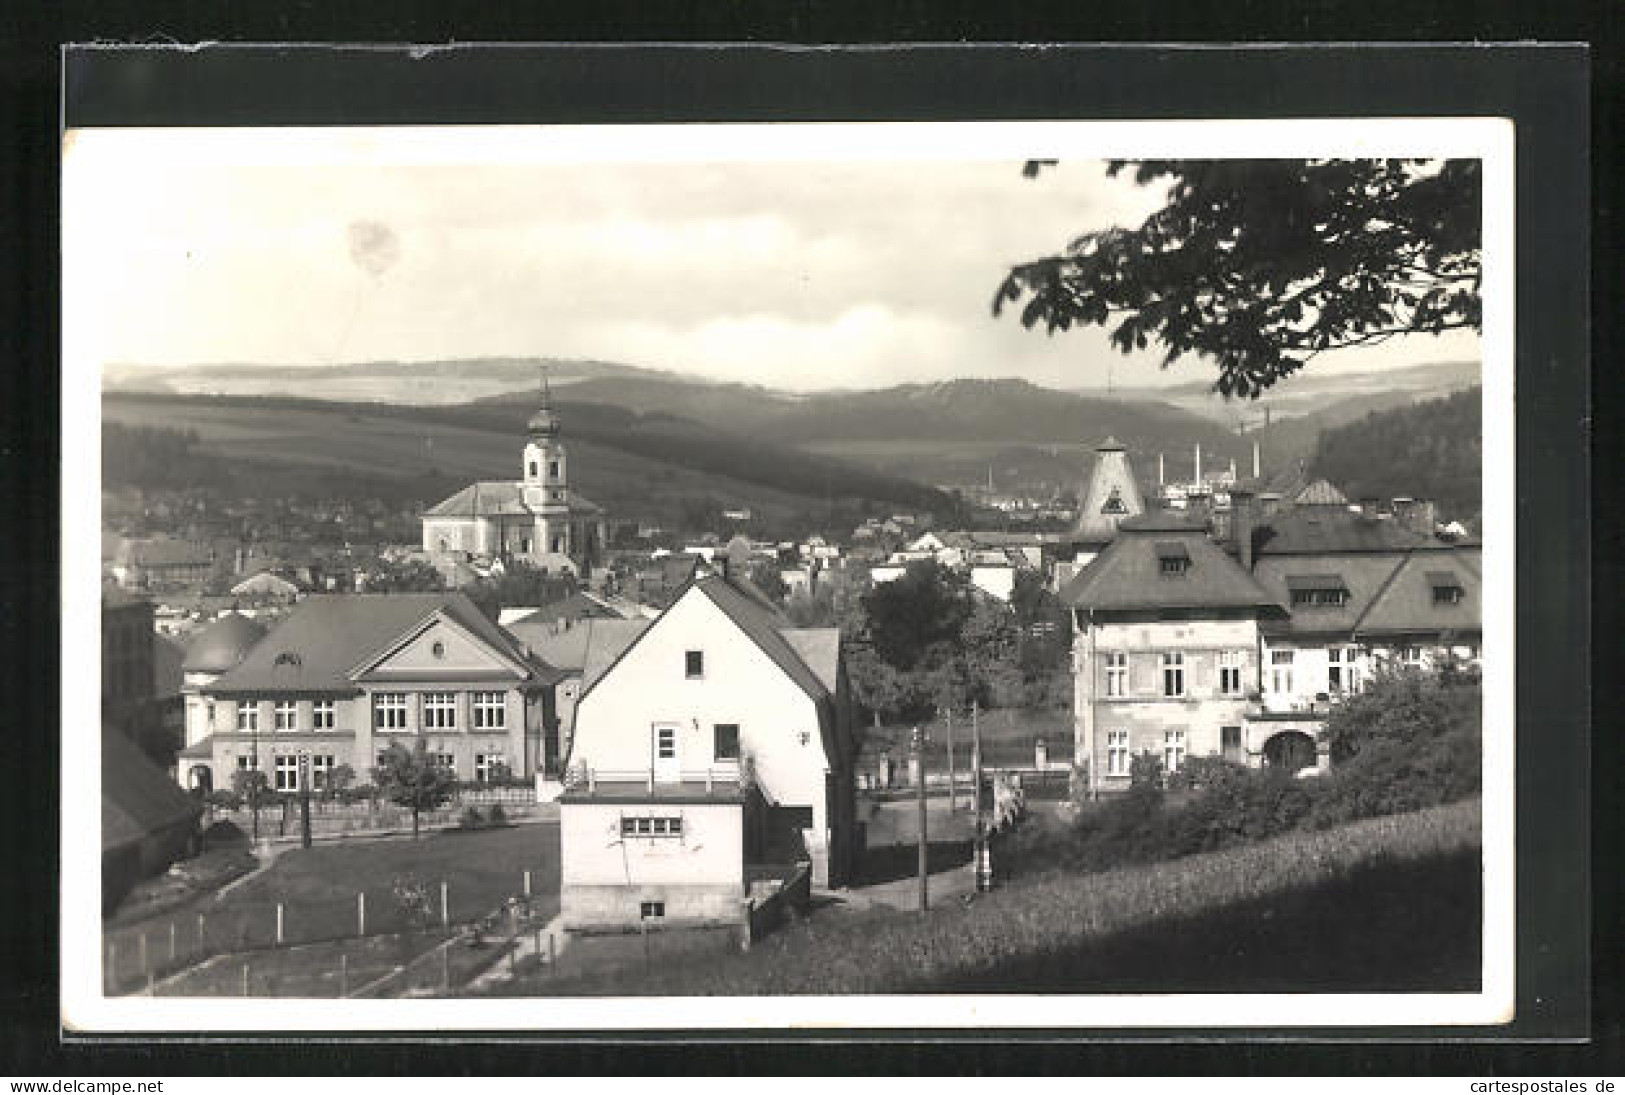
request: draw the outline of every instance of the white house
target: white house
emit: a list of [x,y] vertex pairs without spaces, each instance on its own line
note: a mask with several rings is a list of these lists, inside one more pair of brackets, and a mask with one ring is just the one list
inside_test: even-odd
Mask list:
[[594,627],[586,654],[561,805],[561,896],[565,927],[572,929],[631,927],[646,919],[674,923],[735,923],[744,917],[748,880],[763,870],[810,860],[816,885],[841,885],[850,873],[855,833],[850,705],[837,628],[796,629],[748,583],[706,573],[689,584],[660,616],[646,626]]

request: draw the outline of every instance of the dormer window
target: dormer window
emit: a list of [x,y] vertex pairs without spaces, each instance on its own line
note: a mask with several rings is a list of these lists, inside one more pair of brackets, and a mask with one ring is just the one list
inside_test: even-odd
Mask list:
[[1102,505],[1100,512],[1105,515],[1123,515],[1128,513],[1127,507],[1122,501],[1119,488],[1114,487]]
[[1293,609],[1342,608],[1348,604],[1350,594],[1340,575],[1289,575],[1286,580],[1289,592],[1290,604]]
[[1432,603],[1436,606],[1451,606],[1460,604],[1464,596],[1464,590],[1458,577],[1453,572],[1429,572],[1428,577],[1432,590]]
[[1156,552],[1159,563],[1159,573],[1164,578],[1184,578],[1188,573],[1192,562],[1185,544],[1175,541],[1166,541],[1156,543]]

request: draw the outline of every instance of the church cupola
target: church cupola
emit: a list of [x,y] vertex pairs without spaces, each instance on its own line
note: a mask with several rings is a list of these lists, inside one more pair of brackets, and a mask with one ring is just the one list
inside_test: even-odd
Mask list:
[[567,505],[567,481],[565,448],[560,438],[561,426],[559,417],[552,406],[550,390],[544,370],[542,380],[541,405],[527,423],[528,440],[524,452],[523,480],[526,503],[535,510],[563,510]]

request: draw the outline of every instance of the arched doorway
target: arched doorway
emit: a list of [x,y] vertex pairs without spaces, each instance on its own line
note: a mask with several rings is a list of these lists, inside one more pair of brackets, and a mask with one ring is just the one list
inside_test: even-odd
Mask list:
[[209,794],[212,790],[212,771],[207,765],[195,765],[189,770],[188,777],[189,788],[203,794]]
[[1294,774],[1303,769],[1315,766],[1317,753],[1314,741],[1309,735],[1301,731],[1289,730],[1272,735],[1264,744],[1264,756],[1267,766]]

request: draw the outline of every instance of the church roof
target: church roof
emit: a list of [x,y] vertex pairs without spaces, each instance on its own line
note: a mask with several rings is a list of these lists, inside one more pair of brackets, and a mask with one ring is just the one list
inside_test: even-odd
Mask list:
[[1144,512],[1145,507],[1128,461],[1125,448],[1113,438],[1109,438],[1096,449],[1095,462],[1080,497],[1078,517],[1070,535],[1074,542],[1105,542],[1115,537],[1118,524],[1124,519]]
[[[463,517],[534,516],[539,512],[524,501],[522,481],[477,481],[425,511],[424,517]],[[568,509],[572,515],[591,515],[603,512],[602,508],[571,489],[566,494]]]

